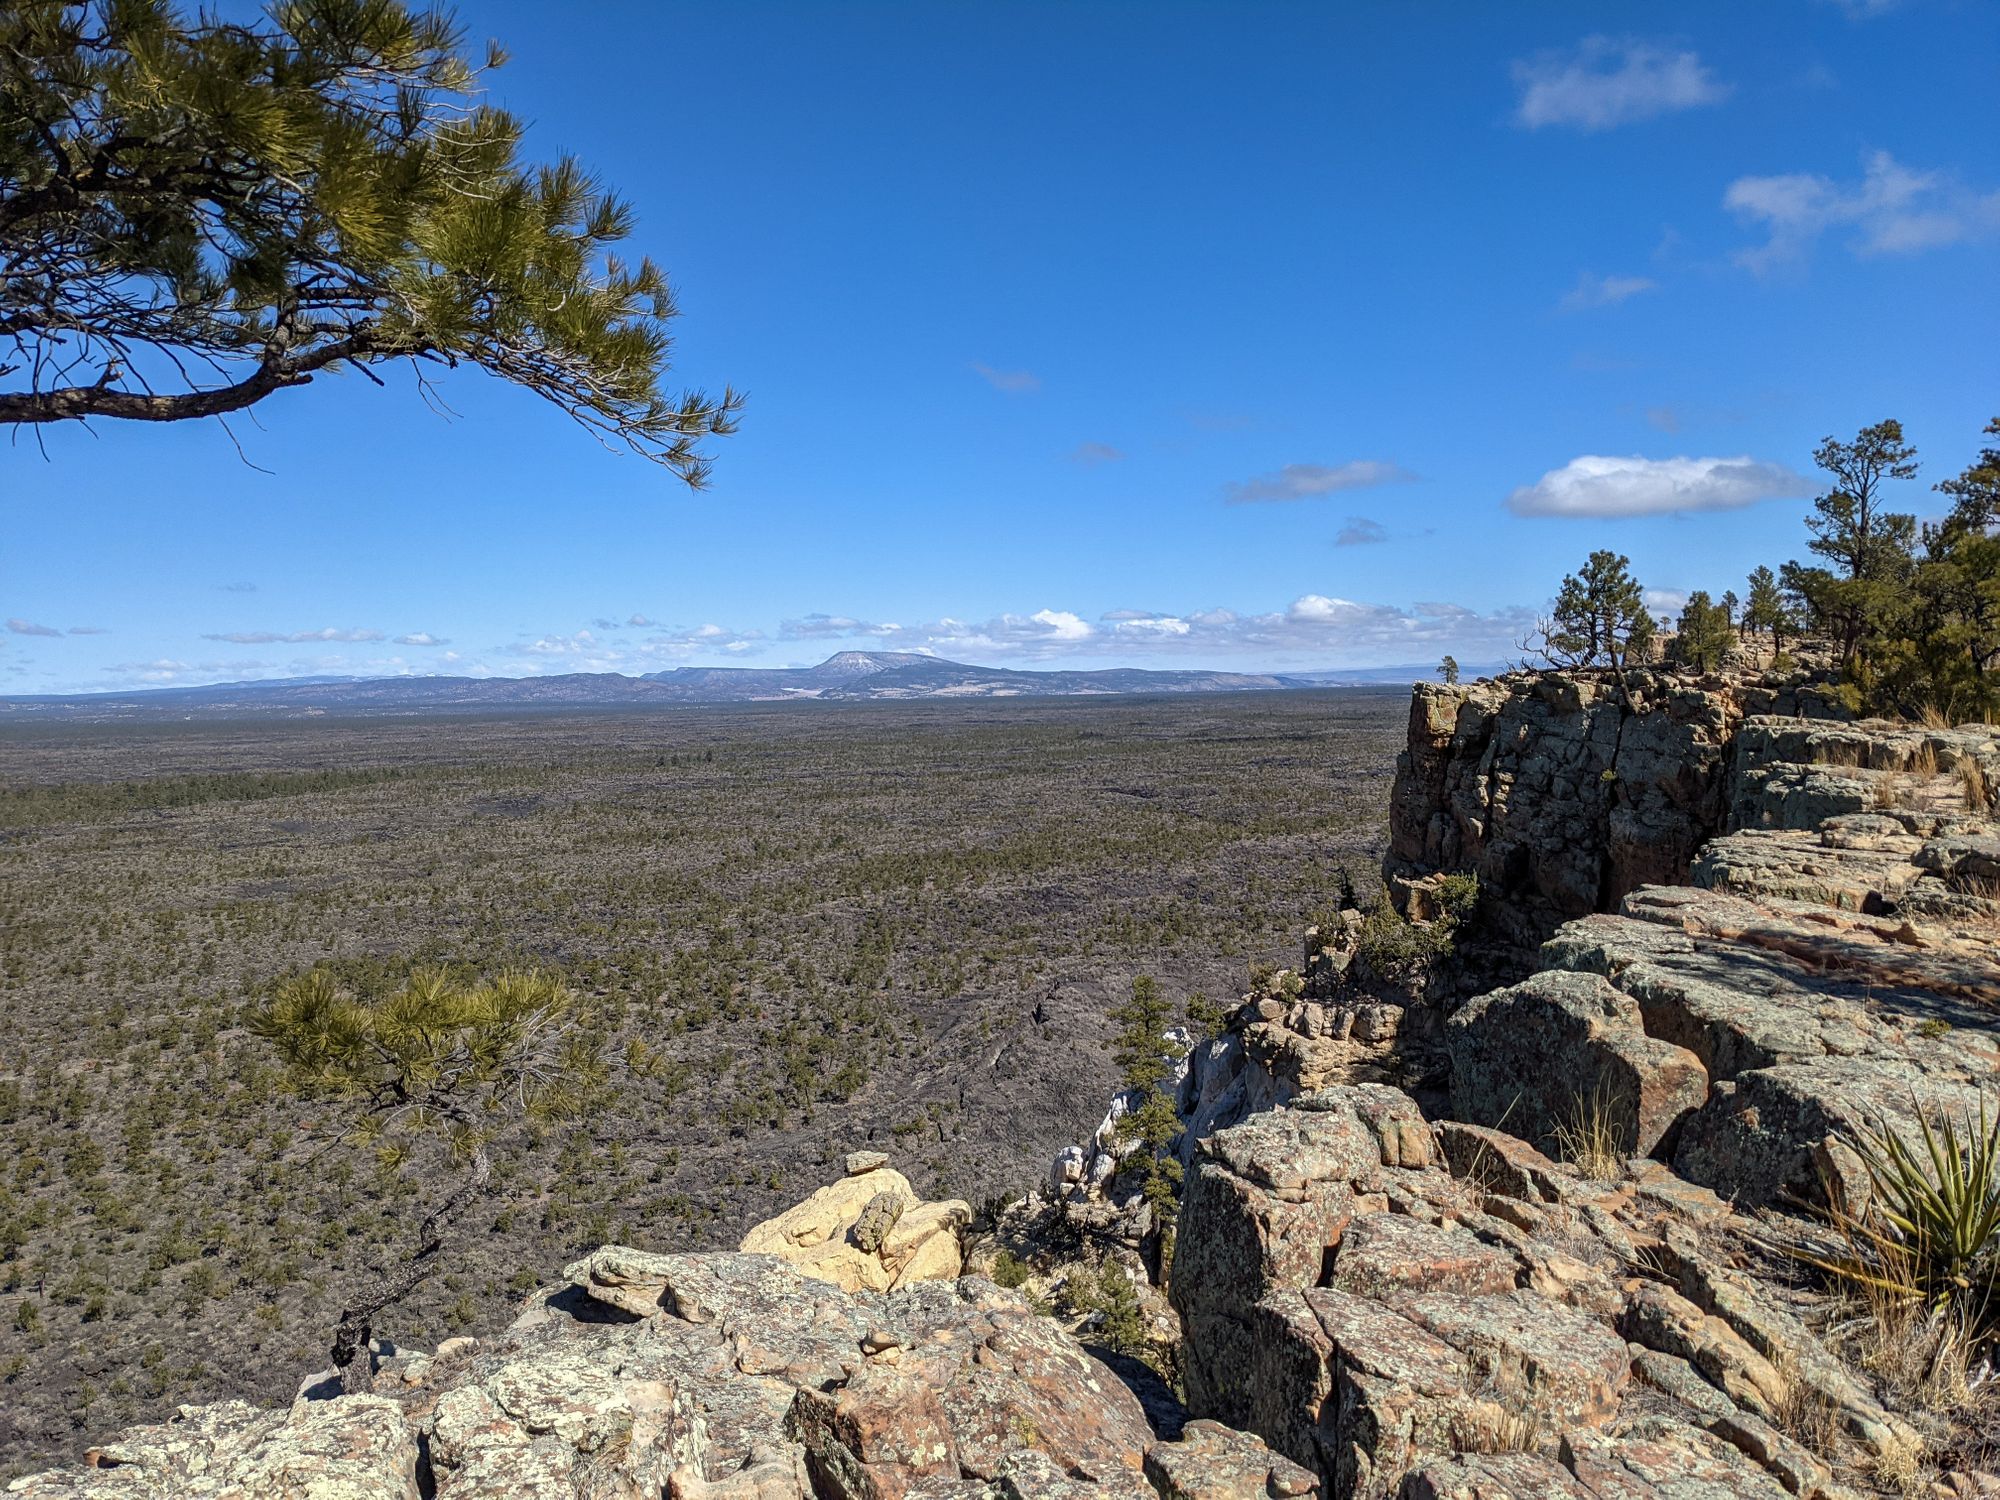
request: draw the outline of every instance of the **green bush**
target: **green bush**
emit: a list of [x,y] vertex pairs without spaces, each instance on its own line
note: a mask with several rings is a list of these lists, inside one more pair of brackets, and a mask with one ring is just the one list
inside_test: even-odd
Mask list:
[[992,1279],[998,1285],[1007,1289],[1017,1289],[1026,1283],[1032,1274],[1032,1269],[1027,1262],[1008,1250],[1002,1249],[994,1257]]

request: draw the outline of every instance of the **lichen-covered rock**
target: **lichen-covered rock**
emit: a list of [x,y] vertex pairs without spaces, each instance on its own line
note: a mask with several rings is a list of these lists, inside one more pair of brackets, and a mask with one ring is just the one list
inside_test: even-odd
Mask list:
[[851,1232],[853,1244],[865,1253],[877,1253],[902,1216],[907,1201],[895,1192],[885,1191],[876,1194],[864,1207]]
[[1160,1500],[1256,1500],[1316,1496],[1321,1492],[1318,1476],[1270,1450],[1260,1439],[1213,1422],[1200,1419],[1187,1423],[1179,1441],[1157,1444],[1146,1452],[1145,1472]]
[[417,1500],[417,1445],[400,1405],[383,1397],[358,1395],[331,1402],[300,1403],[288,1411],[267,1411],[237,1401],[182,1409],[167,1423],[129,1430],[118,1439],[91,1450],[85,1468],[31,1476],[8,1485],[8,1493],[30,1500],[317,1500]]
[[1356,1191],[1372,1191],[1383,1168],[1385,1135],[1398,1143],[1403,1124],[1419,1135],[1426,1129],[1409,1098],[1392,1089],[1363,1086],[1320,1101],[1322,1108],[1268,1111],[1202,1141],[1184,1188],[1170,1296],[1183,1321],[1187,1356],[1183,1372],[1193,1409],[1239,1426],[1249,1413],[1252,1331],[1255,1309],[1268,1292],[1318,1285],[1329,1252],[1356,1211]]
[[1648,1036],[1638,1003],[1605,979],[1591,974],[1548,972],[1472,1000],[1448,1021],[1454,1115],[1476,1123],[1505,1128],[1529,1140],[1547,1141],[1595,1116],[1624,1154],[1648,1155],[1707,1095],[1707,1075],[1698,1057],[1687,1049]]
[[1747,712],[1801,707],[1799,696],[1745,682],[1697,687],[1660,672],[1629,672],[1626,691],[1598,674],[1510,674],[1494,681],[1453,686],[1416,685],[1406,751],[1398,759],[1385,875],[1393,886],[1445,870],[1477,874],[1494,924],[1529,949],[1564,920],[1611,908],[1628,892],[1646,883],[1680,882],[1699,847],[1726,827],[1734,792],[1734,740]]
[[1636,1004],[1647,1036],[1691,1051],[1710,1075],[1709,1096],[1682,1126],[1673,1161],[1680,1175],[1748,1205],[1822,1196],[1830,1179],[1857,1204],[1867,1191],[1866,1172],[1847,1144],[1880,1127],[1914,1132],[1917,1106],[1935,1114],[1976,1113],[1981,1084],[2000,1074],[2000,1040],[1992,1028],[1992,1009],[1969,993],[2000,982],[1967,940],[1909,930],[1893,919],[1701,890],[1647,888],[1628,897],[1625,916],[1595,915],[1566,925],[1542,948],[1542,960],[1555,968],[1597,975]]

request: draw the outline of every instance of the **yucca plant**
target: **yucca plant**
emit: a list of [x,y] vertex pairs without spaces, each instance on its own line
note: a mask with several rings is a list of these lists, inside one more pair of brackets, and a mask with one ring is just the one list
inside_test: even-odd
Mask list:
[[1969,1344],[1982,1345],[2000,1334],[2000,1126],[1982,1093],[1976,1118],[1941,1116],[1935,1123],[1918,1108],[1916,1140],[1881,1123],[1853,1143],[1869,1177],[1870,1199],[1858,1212],[1831,1191],[1831,1220],[1843,1243],[1839,1251],[1823,1256],[1807,1253],[1803,1258],[1867,1292],[1956,1317]]

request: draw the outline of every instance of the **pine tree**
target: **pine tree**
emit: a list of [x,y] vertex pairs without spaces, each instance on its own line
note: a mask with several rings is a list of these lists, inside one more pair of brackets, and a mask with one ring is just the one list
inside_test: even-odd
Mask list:
[[1774,654],[1783,652],[1785,634],[1792,626],[1786,602],[1779,588],[1776,576],[1769,567],[1760,565],[1751,574],[1748,581],[1748,592],[1742,616],[1742,624],[1745,631],[1766,633],[1771,637]]
[[1441,660],[1439,671],[1440,675],[1446,685],[1457,685],[1460,679],[1460,668],[1454,656],[1447,654]]
[[1162,1087],[1172,1072],[1166,1053],[1166,1034],[1174,1013],[1153,978],[1144,975],[1134,978],[1131,998],[1109,1014],[1119,1028],[1114,1041],[1114,1057],[1120,1065],[1123,1085],[1134,1097],[1120,1128],[1121,1138],[1140,1144],[1146,1197],[1162,1218],[1175,1202],[1180,1180],[1179,1163],[1165,1153],[1180,1128],[1172,1093]]
[[540,394],[605,441],[625,444],[698,485],[708,472],[698,441],[731,431],[741,398],[663,390],[674,304],[665,274],[650,260],[619,255],[634,215],[571,158],[540,167],[519,160],[520,123],[476,99],[484,71],[504,61],[496,46],[475,66],[448,14],[412,11],[399,0],[277,0],[256,25],[185,12],[170,0],[17,0],[0,14],[0,423],[219,418],[332,371],[410,361],[421,386],[427,369],[474,365]]
[[[1895,638],[1876,643],[1878,705],[1909,713],[1935,711],[1955,720],[1978,717],[2000,706],[1994,676],[2000,665],[2000,511],[2000,449],[1985,448],[1960,475],[1940,482],[1935,488],[1953,500],[1952,509],[1942,522],[1923,528],[1923,554],[1908,580],[1907,616]],[[2000,437],[2000,418],[1985,428],[1987,437]]]
[[1908,480],[1917,473],[1916,450],[1904,442],[1901,424],[1892,418],[1862,430],[1851,444],[1827,437],[1815,452],[1815,461],[1834,481],[1828,491],[1814,499],[1814,514],[1808,518],[1809,549],[1834,564],[1834,568],[1788,561],[1781,572],[1786,589],[1802,600],[1816,629],[1837,643],[1851,682],[1864,685],[1875,669],[1865,658],[1869,638],[1896,634],[1900,627],[1896,618],[1907,602],[1906,584],[1915,561],[1916,522],[1913,515],[1884,511],[1884,487],[1890,480]]
[[1550,616],[1541,622],[1529,646],[1550,666],[1567,669],[1604,665],[1621,674],[1632,660],[1646,658],[1656,630],[1644,603],[1643,590],[1630,573],[1628,558],[1605,549],[1592,552],[1581,570],[1564,578]]
[[1735,642],[1728,606],[1714,603],[1706,592],[1698,590],[1691,593],[1679,616],[1673,650],[1675,659],[1700,671],[1710,671],[1720,666]]
[[281,986],[273,1000],[251,1015],[247,1029],[270,1045],[298,1090],[343,1115],[342,1137],[377,1147],[377,1164],[391,1172],[411,1170],[454,1181],[421,1224],[413,1249],[400,1267],[383,1271],[342,1315],[332,1348],[333,1362],[350,1390],[365,1384],[371,1320],[436,1272],[449,1227],[486,1189],[492,1173],[491,1149],[502,1134],[531,1122],[573,1119],[600,1100],[607,1072],[596,1045],[577,1023],[574,994],[541,972],[504,973],[481,985],[462,985],[441,971],[417,971],[398,991],[378,999],[357,998],[318,968]]

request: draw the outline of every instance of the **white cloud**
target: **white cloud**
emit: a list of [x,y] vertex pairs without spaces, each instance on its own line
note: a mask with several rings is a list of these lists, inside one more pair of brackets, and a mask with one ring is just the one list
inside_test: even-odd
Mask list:
[[1534,611],[1521,607],[1485,613],[1457,604],[1421,602],[1405,609],[1308,593],[1281,610],[1254,614],[1219,608],[1176,611],[1124,608],[1107,611],[1093,624],[1075,612],[1044,609],[1028,615],[1004,614],[980,624],[947,617],[918,626],[883,626],[840,615],[818,614],[786,623],[780,638],[807,640],[851,639],[871,645],[969,661],[1025,664],[1161,659],[1161,664],[1230,661],[1249,671],[1279,668],[1378,665],[1418,660],[1448,650],[1474,660],[1499,656],[1514,649],[1533,623]]
[[215,585],[218,591],[237,593],[251,593],[258,591],[258,586],[255,582],[240,581]]
[[1514,78],[1521,91],[1515,119],[1530,130],[1552,125],[1570,125],[1591,132],[1691,108],[1717,104],[1727,97],[1731,89],[1717,80],[1693,51],[1673,51],[1651,43],[1591,36],[1570,51],[1551,51],[1513,65]]
[[779,639],[796,640],[846,638],[869,634],[893,633],[901,627],[871,624],[847,616],[814,613],[799,618],[783,621],[779,631]]
[[508,665],[509,672],[610,672],[643,673],[682,663],[694,656],[718,654],[743,655],[759,650],[765,638],[762,631],[739,632],[710,622],[687,630],[663,631],[637,642],[603,640],[589,628],[569,634],[553,633],[496,648],[500,655],[515,659]]
[[312,643],[362,643],[383,641],[384,635],[380,631],[354,628],[342,629],[328,627],[324,629],[284,633],[271,631],[204,633],[202,639],[235,644]]
[[1766,499],[1793,497],[1811,492],[1808,480],[1783,466],[1746,457],[1662,459],[1585,455],[1543,475],[1535,484],[1514,489],[1506,501],[1508,509],[1521,516],[1610,518],[1740,508]]
[[1616,305],[1638,295],[1659,288],[1654,279],[1640,276],[1596,275],[1586,272],[1581,274],[1575,287],[1564,297],[1559,305],[1562,311],[1573,312]]
[[1185,619],[1170,614],[1136,611],[1115,611],[1105,617],[1114,635],[1127,638],[1168,640],[1190,635],[1194,627]]
[[1108,444],[1092,441],[1087,441],[1078,445],[1069,455],[1070,461],[1086,467],[1094,467],[1105,463],[1122,461],[1126,456],[1124,452]]
[[109,630],[104,627],[92,626],[74,626],[67,629],[66,634],[72,636],[91,636],[109,634]]
[[1039,377],[1031,372],[1023,370],[1002,370],[980,362],[973,362],[970,368],[988,382],[996,390],[1011,394],[1025,394],[1039,391],[1041,384]]
[[1977,192],[1949,173],[1912,171],[1884,150],[1863,156],[1861,179],[1843,184],[1816,173],[1740,177],[1727,187],[1723,203],[1743,220],[1763,226],[1766,242],[1737,252],[1736,261],[1758,274],[1801,259],[1817,240],[1829,231],[1846,231],[1849,248],[1858,256],[1911,254],[2000,232],[2000,192]]
[[1225,486],[1227,504],[1297,501],[1349,490],[1414,481],[1417,476],[1397,464],[1370,460],[1331,466],[1312,464],[1290,464],[1275,472]]
[[149,682],[171,682],[190,670],[188,664],[176,660],[162,658],[149,662],[120,664],[104,669],[107,673],[128,679]]
[[436,636],[428,632],[415,632],[394,637],[394,643],[399,645],[429,647],[437,647],[449,644],[448,639]]
[[1043,609],[1034,613],[1030,618],[1032,622],[1047,628],[1051,633],[1053,639],[1063,641],[1076,641],[1086,639],[1094,633],[1092,627],[1072,612]]
[[1388,533],[1381,524],[1367,517],[1350,516],[1342,530],[1336,535],[1334,546],[1339,547],[1378,544],[1388,541]]
[[7,630],[14,635],[45,637],[58,637],[63,633],[56,628],[19,618],[10,618],[5,621]]

